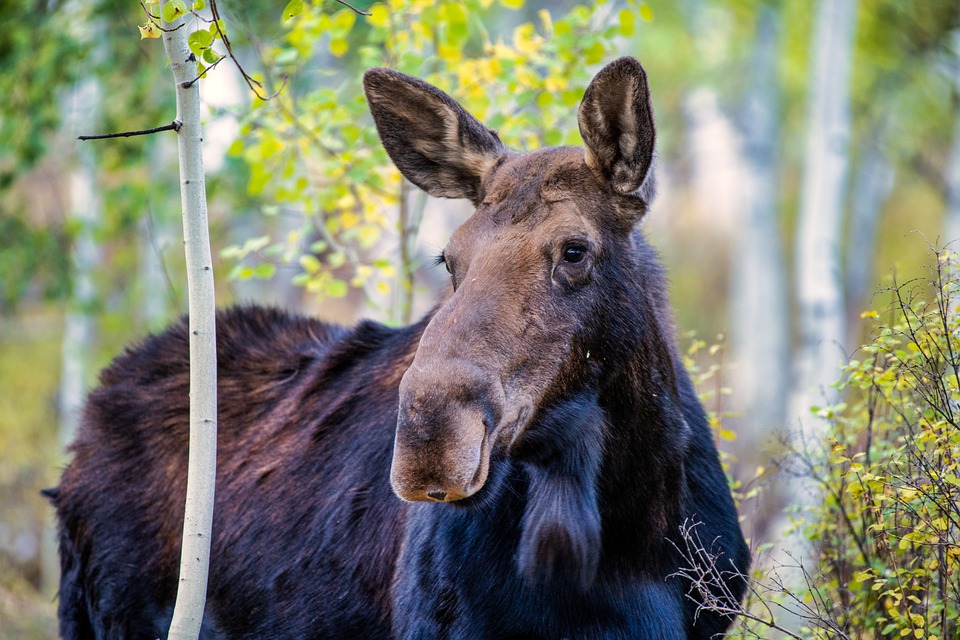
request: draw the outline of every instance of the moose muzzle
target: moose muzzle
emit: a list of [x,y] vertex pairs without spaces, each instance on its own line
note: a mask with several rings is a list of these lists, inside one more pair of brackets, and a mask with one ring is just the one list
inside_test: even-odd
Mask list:
[[400,387],[400,401],[391,475],[392,490],[402,499],[410,501],[453,501],[471,496],[484,485],[488,473],[493,430],[499,422],[503,404],[503,390],[499,383],[475,364],[465,361],[418,357],[403,377]]

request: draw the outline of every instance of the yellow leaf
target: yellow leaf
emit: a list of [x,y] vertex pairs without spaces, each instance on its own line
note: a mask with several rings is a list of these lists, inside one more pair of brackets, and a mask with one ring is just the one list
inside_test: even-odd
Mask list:
[[653,19],[653,11],[651,6],[645,3],[640,6],[640,14],[643,19],[648,22]]
[[548,91],[553,92],[557,92],[564,91],[568,85],[567,79],[563,77],[550,75],[545,80],[545,86]]
[[549,37],[553,34],[553,26],[552,17],[548,9],[540,9],[538,12],[538,16],[540,17],[543,27],[543,31],[546,36]]
[[437,52],[440,58],[449,62],[458,62],[462,56],[462,48],[443,43],[437,44]]
[[619,30],[621,35],[628,37],[634,35],[635,31],[635,15],[633,11],[627,8],[623,8],[619,13],[619,19],[620,23]]
[[526,55],[530,55],[536,53],[540,48],[543,43],[543,38],[535,34],[533,23],[526,23],[521,25],[514,30],[513,41],[514,46],[517,50]]
[[[910,613],[910,618],[914,625],[918,627],[923,627],[925,623],[925,619],[921,614],[917,613]],[[921,638],[922,636],[916,636]]]
[[868,318],[877,318],[879,314],[875,311],[871,310],[867,311],[865,311],[860,314],[861,319]]
[[378,227],[370,225],[364,225],[359,228],[358,235],[358,242],[365,248],[369,248],[380,239],[380,230]]
[[345,38],[335,38],[330,41],[329,49],[331,53],[337,57],[341,57],[348,51],[349,45]]
[[371,15],[367,18],[367,22],[372,26],[378,28],[386,28],[389,24],[389,11],[385,4],[375,4],[369,11]]
[[524,3],[524,0],[500,0],[502,5],[508,8],[515,9],[521,9]]
[[141,39],[161,38],[161,32],[152,21],[148,22],[143,26],[138,27],[140,32]]
[[341,225],[343,229],[349,229],[357,225],[360,221],[360,217],[355,213],[351,211],[346,211],[340,215],[340,219]]

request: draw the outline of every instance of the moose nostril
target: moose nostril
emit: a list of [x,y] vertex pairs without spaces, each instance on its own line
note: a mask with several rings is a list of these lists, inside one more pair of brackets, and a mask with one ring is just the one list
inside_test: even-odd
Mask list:
[[443,501],[446,497],[446,492],[438,490],[434,490],[436,491],[431,491],[427,492],[427,496],[435,500],[439,501]]

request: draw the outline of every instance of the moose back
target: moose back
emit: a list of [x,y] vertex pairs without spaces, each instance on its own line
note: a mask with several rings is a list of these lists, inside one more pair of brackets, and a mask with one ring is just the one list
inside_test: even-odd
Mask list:
[[[633,58],[621,58],[603,69],[589,85],[578,113],[584,146],[515,153],[446,94],[422,81],[391,70],[371,69],[364,78],[366,95],[384,147],[405,177],[433,196],[472,199],[476,213],[453,234],[441,257],[453,285],[432,313],[412,326],[396,329],[366,321],[350,329],[257,307],[232,308],[218,315],[219,435],[215,517],[204,638],[542,638],[712,638],[732,621],[700,606],[702,596],[675,573],[682,562],[673,546],[683,522],[695,520],[731,573],[747,571],[748,555],[707,422],[676,350],[663,276],[653,251],[635,228],[653,197],[654,126],[645,70]],[[187,460],[189,367],[187,323],[182,321],[122,353],[101,375],[100,386],[90,394],[70,462],[58,487],[47,491],[58,513],[62,578],[58,596],[63,638],[163,638],[169,628],[177,585]],[[746,584],[732,577],[728,588],[739,599]]]

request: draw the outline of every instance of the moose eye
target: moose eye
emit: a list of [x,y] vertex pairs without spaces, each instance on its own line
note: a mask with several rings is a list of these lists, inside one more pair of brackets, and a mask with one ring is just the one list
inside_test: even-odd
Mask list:
[[565,248],[563,255],[564,262],[574,264],[581,262],[585,256],[586,250],[583,246],[574,245]]
[[449,274],[450,273],[452,276],[452,269],[450,263],[445,254],[445,252],[442,252],[434,258],[434,264],[439,265],[443,265]]

